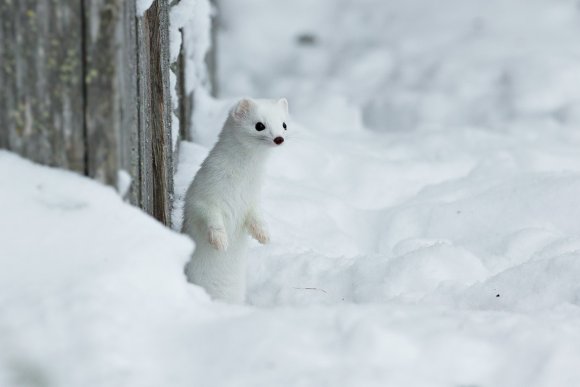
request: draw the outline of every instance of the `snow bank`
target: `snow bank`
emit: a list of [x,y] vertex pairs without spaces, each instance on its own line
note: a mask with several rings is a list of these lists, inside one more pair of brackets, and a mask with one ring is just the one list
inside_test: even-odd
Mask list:
[[[268,166],[263,207],[272,232],[272,245],[252,247],[249,252],[249,303],[254,306],[251,313],[204,334],[204,339],[227,344],[219,351],[204,351],[192,367],[215,385],[406,386],[490,385],[507,386],[568,386],[580,383],[580,372],[575,364],[580,360],[580,335],[576,327],[580,322],[580,227],[576,221],[580,204],[580,168],[576,145],[549,136],[538,138],[476,130],[382,135],[364,132],[330,138],[326,132],[310,131],[293,121],[285,147],[276,149]],[[182,143],[176,189],[180,199],[208,150],[199,144]],[[180,220],[179,210],[173,215]]]
[[[580,347],[578,295],[578,242],[568,234],[577,227],[558,211],[579,199],[570,193],[578,188],[580,177],[573,173],[550,177],[550,184],[537,184],[540,175],[514,181],[511,187],[520,188],[512,203],[538,195],[537,188],[558,203],[523,216],[525,201],[502,227],[506,229],[525,227],[542,212],[552,213],[543,229],[497,235],[485,234],[482,243],[469,242],[467,229],[480,230],[469,222],[461,234],[452,219],[454,204],[461,203],[462,216],[477,220],[469,205],[502,198],[502,185],[491,192],[474,192],[454,199],[435,190],[422,190],[411,203],[394,206],[392,215],[373,218],[379,210],[359,209],[336,197],[330,200],[331,188],[309,187],[307,168],[276,178],[276,168],[270,170],[265,206],[275,239],[272,246],[251,248],[250,302],[266,308],[229,306],[210,302],[202,290],[186,283],[182,268],[191,250],[191,243],[120,200],[114,190],[68,172],[35,165],[6,152],[0,152],[0,181],[8,182],[0,191],[2,250],[0,280],[0,386],[188,386],[195,385],[247,386],[298,385],[313,386],[453,385],[564,386],[580,384]],[[394,219],[407,219],[408,231],[392,242],[378,245],[364,235],[374,228],[382,241]],[[202,147],[185,145],[180,166],[191,176],[202,158]],[[441,204],[440,234],[426,226],[428,201]],[[489,253],[498,245],[510,267],[502,269]],[[307,155],[308,146],[283,149],[290,154],[300,148]],[[287,159],[283,153],[274,159],[273,167]],[[303,207],[307,197],[319,206]],[[299,223],[309,215],[315,222]],[[179,190],[188,178],[184,172]]]
[[[219,384],[253,385],[452,386],[458,385],[537,386],[570,386],[579,384],[580,336],[577,329],[580,312],[580,214],[579,93],[577,87],[580,52],[574,38],[580,31],[576,4],[568,1],[450,1],[434,4],[424,0],[401,2],[367,1],[362,2],[237,0],[220,2],[223,30],[219,38],[221,90],[229,101],[240,96],[288,97],[293,118],[284,147],[276,149],[268,166],[263,207],[272,232],[272,245],[250,248],[248,303],[258,308],[239,325],[245,334],[230,334],[234,355],[245,359],[233,368],[229,360],[216,362],[237,377],[218,377],[212,368],[203,372]],[[221,126],[208,120],[198,131],[197,144],[183,144],[177,190],[185,190]],[[264,323],[247,330],[256,317]],[[238,352],[237,347],[256,347],[248,352]]]
[[502,0],[488,2],[449,0],[436,5],[424,0],[414,0],[404,3],[373,1],[355,3],[299,0],[294,2],[249,0],[222,2],[224,30],[220,37],[222,89],[226,95],[288,96],[293,119],[288,140],[271,161],[264,194],[266,210],[273,228],[274,245],[252,251],[249,301],[262,306],[352,302],[406,302],[465,308],[534,311],[578,304],[577,268],[580,173],[579,93],[576,87],[580,50],[572,37],[580,33],[579,14],[574,2]]
[[68,172],[35,165],[5,151],[0,151],[0,179],[3,183],[0,192],[0,233],[2,242],[0,284],[0,386],[68,386],[139,385],[162,385],[167,377],[159,377],[163,369],[150,366],[174,354],[169,343],[179,340],[178,325],[195,311],[196,319],[203,320],[208,299],[201,290],[186,285],[182,268],[193,248],[191,240],[170,231],[138,210],[122,202],[114,190]]

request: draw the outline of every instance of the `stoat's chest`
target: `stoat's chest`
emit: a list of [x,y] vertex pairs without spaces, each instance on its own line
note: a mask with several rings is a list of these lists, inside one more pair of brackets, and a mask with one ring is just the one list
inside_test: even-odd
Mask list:
[[235,228],[242,227],[247,214],[250,209],[258,203],[262,181],[261,176],[253,171],[234,169],[224,174],[220,182],[219,205],[222,208],[226,223]]

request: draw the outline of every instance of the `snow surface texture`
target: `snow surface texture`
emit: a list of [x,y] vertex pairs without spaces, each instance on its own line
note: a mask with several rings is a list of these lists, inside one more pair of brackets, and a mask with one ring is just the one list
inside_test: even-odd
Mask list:
[[[220,89],[229,100],[217,101],[194,144],[184,143],[175,189],[183,191],[214,141],[229,104],[239,96],[288,97],[293,118],[284,148],[276,149],[268,168],[263,204],[274,240],[268,247],[255,245],[250,251],[248,302],[281,326],[295,320],[304,346],[285,367],[262,371],[264,377],[278,375],[279,385],[516,386],[568,386],[580,384],[580,324],[580,132],[580,47],[575,40],[580,34],[580,10],[575,1],[478,1],[450,0],[435,3],[423,0],[395,2],[223,0],[220,4],[222,31],[219,42]],[[249,356],[280,357],[267,332]],[[285,351],[293,353],[297,338]],[[247,368],[249,373],[260,374],[259,368]],[[178,205],[175,216],[178,226],[180,214]]]
[[0,386],[68,387],[315,386],[452,386],[567,387],[580,385],[580,175],[578,81],[580,21],[576,2],[565,0],[418,1],[221,1],[224,30],[220,38],[221,88],[228,99],[210,100],[195,112],[194,143],[182,142],[176,186],[175,228],[179,228],[182,195],[215,139],[230,103],[239,96],[288,97],[293,118],[285,146],[275,150],[268,167],[263,206],[272,234],[272,245],[250,248],[248,307],[211,303],[201,289],[186,283],[182,268],[193,248],[192,243],[123,203],[115,191],[68,172],[37,166],[6,152],[0,152]]
[[150,7],[153,4],[154,0],[135,0],[136,6],[136,12],[137,16],[143,16],[144,14]]
[[[580,88],[580,47],[574,40],[580,33],[580,10],[573,1],[477,1],[449,0],[436,4],[423,0],[403,2],[365,1],[361,2],[297,1],[222,1],[221,90],[229,95],[288,96],[294,120],[287,143],[272,159],[264,195],[273,231],[273,246],[252,250],[249,302],[260,306],[381,302],[405,302],[508,311],[530,311],[580,303],[578,252],[580,248],[579,198],[580,180]],[[258,37],[268,30],[268,40]]]
[[[170,63],[176,63],[181,49],[183,54],[185,68],[190,69],[190,71],[185,72],[184,89],[185,94],[193,94],[194,106],[191,119],[195,120],[198,111],[204,112],[202,116],[207,116],[213,102],[210,97],[209,80],[205,59],[211,45],[211,18],[214,13],[210,4],[209,0],[181,0],[170,8],[170,26],[169,30],[170,40]],[[170,77],[170,88],[174,113],[172,117],[172,137],[174,149],[177,144],[180,123],[177,114],[179,104],[177,86],[177,75],[171,70]]]
[[188,327],[182,326],[183,322],[203,319],[203,308],[192,307],[198,302],[209,302],[201,289],[186,285],[182,269],[193,247],[189,239],[170,231],[137,209],[125,204],[114,190],[68,172],[35,165],[5,151],[0,151],[0,232],[2,244],[0,261],[0,386],[163,386],[167,379],[164,369],[148,366],[177,353],[172,345]]

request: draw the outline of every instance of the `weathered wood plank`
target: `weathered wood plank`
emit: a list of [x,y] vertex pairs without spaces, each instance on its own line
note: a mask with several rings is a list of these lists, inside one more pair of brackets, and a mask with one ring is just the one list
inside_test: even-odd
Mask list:
[[85,81],[85,122],[87,141],[87,169],[88,175],[102,182],[115,185],[117,179],[118,153],[118,136],[121,120],[119,107],[121,103],[118,87],[118,70],[116,66],[116,52],[119,42],[116,38],[116,31],[121,12],[121,0],[83,0],[85,26],[84,31]]
[[126,198],[133,204],[138,205],[140,201],[140,166],[138,112],[137,69],[137,57],[136,16],[135,1],[124,1],[122,24],[123,29],[122,34],[122,40],[123,44],[118,56],[118,65],[123,71],[123,75],[120,79],[120,91],[122,103],[121,108],[120,153],[120,167],[129,173],[132,178],[132,184]]
[[141,163],[142,207],[163,223],[169,226],[170,222],[171,200],[173,192],[173,168],[171,130],[171,104],[169,86],[169,25],[168,4],[167,0],[156,0],[142,18],[137,22],[138,28],[139,62],[139,77],[141,152],[142,156]]
[[[84,21],[85,91],[85,122],[87,141],[87,172],[89,176],[108,184],[117,185],[118,173],[122,169],[135,178],[139,176],[139,168],[136,69],[135,7],[134,2],[121,0],[83,0]],[[140,194],[139,183],[134,181],[128,195],[131,202],[138,203]]]
[[151,121],[150,112],[151,108],[149,59],[150,55],[149,32],[149,22],[147,18],[140,16],[137,20],[138,73],[138,94],[139,144],[138,142],[140,156],[139,163],[140,201],[139,205],[146,213],[153,214],[153,191],[152,168]]
[[[179,100],[178,111],[174,113],[178,115],[180,124],[179,133],[181,139],[190,139],[189,136],[188,129],[191,123],[191,110],[193,106],[193,93],[187,91],[185,85],[185,77],[186,65],[184,49],[184,45],[182,43],[176,64],[175,65],[175,72],[177,79],[177,92]],[[182,40],[183,42],[183,29],[180,30]]]
[[206,64],[208,73],[209,87],[212,96],[216,97],[219,92],[217,78],[217,68],[218,64],[217,59],[217,52],[218,44],[217,33],[220,21],[219,14],[219,0],[210,0],[214,15],[211,20],[210,34],[211,38],[211,45],[206,56]]
[[81,4],[78,0],[5,0],[0,3],[0,122],[0,146],[10,149],[40,163],[84,172],[83,95],[82,85]]

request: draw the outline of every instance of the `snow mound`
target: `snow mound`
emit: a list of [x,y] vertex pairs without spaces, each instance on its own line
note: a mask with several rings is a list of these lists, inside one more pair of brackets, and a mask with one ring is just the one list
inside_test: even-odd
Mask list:
[[136,382],[151,379],[151,385],[163,385],[165,377],[159,378],[158,369],[147,366],[174,354],[168,343],[178,339],[181,322],[193,309],[200,320],[207,316],[208,298],[201,289],[186,285],[182,268],[193,248],[191,240],[170,231],[138,210],[122,202],[114,190],[69,172],[35,165],[5,151],[0,151],[0,179],[3,183],[0,192],[0,233],[2,241],[0,289],[0,386],[58,386],[145,385]]
[[[250,303],[266,307],[239,307],[210,302],[202,289],[186,283],[182,268],[192,249],[191,241],[168,230],[136,209],[124,204],[113,190],[71,173],[35,165],[6,152],[0,152],[0,180],[8,182],[0,192],[2,246],[0,287],[0,386],[184,386],[199,385],[248,386],[296,385],[315,386],[451,385],[562,386],[580,384],[580,347],[578,295],[579,241],[569,234],[577,227],[555,211],[542,226],[522,227],[523,207],[502,226],[515,232],[482,239],[480,244],[458,232],[448,217],[442,216],[440,236],[425,224],[429,213],[441,205],[443,214],[455,188],[445,194],[434,188],[420,190],[414,199],[388,209],[358,209],[338,197],[324,206],[311,208],[313,218],[328,217],[301,230],[292,226],[303,214],[279,220],[275,204],[283,200],[297,208],[303,196],[292,197],[292,189],[302,176],[276,180],[272,169],[266,204],[275,240],[271,246],[250,249]],[[552,185],[540,184],[535,186],[554,200],[553,208],[579,199],[571,195],[580,180],[576,173],[548,177]],[[392,219],[402,219],[400,215],[374,217],[382,212],[406,213],[408,231],[391,243],[378,244],[360,234],[361,224],[381,236]],[[336,229],[348,237],[340,242],[354,253],[336,255],[337,246],[317,239],[324,234],[332,236]],[[476,191],[456,199],[463,204],[498,200],[497,190],[490,193]],[[537,193],[532,182],[547,177],[529,176],[511,182],[512,187],[527,187],[515,200]],[[195,167],[203,153],[181,153],[181,163]],[[504,252],[508,266],[497,263],[492,252]],[[552,213],[547,207],[524,218],[526,225],[539,214]],[[316,199],[316,191],[303,184],[303,194]],[[430,201],[434,203],[428,210],[414,209]],[[201,152],[196,146],[181,148]]]

